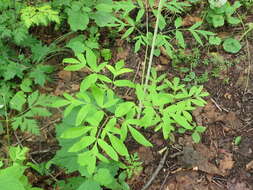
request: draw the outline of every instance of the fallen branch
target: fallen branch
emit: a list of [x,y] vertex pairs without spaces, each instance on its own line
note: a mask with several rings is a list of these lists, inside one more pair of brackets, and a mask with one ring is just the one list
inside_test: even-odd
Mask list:
[[141,190],[145,190],[149,187],[160,171],[162,169],[168,155],[168,149],[167,149],[159,164],[157,168],[151,177],[148,181],[142,188]]

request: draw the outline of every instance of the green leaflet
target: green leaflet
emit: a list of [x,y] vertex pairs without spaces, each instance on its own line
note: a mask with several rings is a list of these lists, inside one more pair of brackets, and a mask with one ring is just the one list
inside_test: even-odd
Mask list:
[[127,148],[123,142],[123,141],[119,139],[113,135],[109,134],[109,138],[112,145],[115,150],[122,156],[128,156],[128,152]]
[[130,126],[128,128],[131,134],[136,141],[141,144],[145,146],[154,146],[147,140],[146,139],[139,131],[134,128]]
[[84,137],[78,142],[74,144],[70,148],[68,151],[71,152],[77,152],[83,150],[87,147],[94,143],[96,140],[96,138],[91,136],[86,136]]
[[98,140],[98,145],[105,151],[107,155],[109,155],[113,160],[118,161],[118,159],[119,159],[117,154],[113,148],[111,147],[113,146],[111,146],[103,140],[99,139]]
[[117,117],[121,117],[127,114],[130,110],[134,108],[135,104],[132,102],[126,102],[122,103],[118,104],[118,105],[115,111],[115,116]]
[[21,111],[23,106],[24,105],[26,101],[26,97],[23,91],[20,91],[16,93],[15,96],[14,95],[10,102],[10,106],[13,110],[14,109],[18,111]]
[[70,128],[65,131],[64,132],[61,136],[61,138],[69,139],[74,138],[76,138],[83,135],[90,130],[91,130],[92,127],[86,127],[82,126],[80,127],[74,127]]
[[97,74],[92,74],[88,76],[81,82],[80,87],[80,91],[84,92],[85,91],[89,88],[96,83],[98,76]]

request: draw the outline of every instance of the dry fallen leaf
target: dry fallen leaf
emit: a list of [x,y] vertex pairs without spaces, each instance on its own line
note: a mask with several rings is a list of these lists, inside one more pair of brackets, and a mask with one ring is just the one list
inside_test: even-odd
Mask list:
[[188,15],[183,19],[183,21],[182,25],[185,26],[190,26],[196,23],[197,22],[202,22],[202,19],[199,17]]
[[233,160],[233,154],[226,152],[224,152],[224,158],[220,161],[219,168],[224,176],[228,175],[229,174],[229,170],[233,168],[235,162]]
[[253,169],[253,160],[249,162],[246,166],[246,170],[250,170]]
[[61,70],[63,71],[58,72],[58,74],[57,74],[59,78],[63,80],[64,81],[71,81],[72,73],[69,71]]

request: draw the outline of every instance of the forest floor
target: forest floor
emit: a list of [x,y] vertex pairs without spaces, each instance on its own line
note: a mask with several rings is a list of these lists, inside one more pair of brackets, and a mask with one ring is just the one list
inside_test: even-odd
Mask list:
[[[194,57],[196,53],[192,50],[186,50],[183,55],[188,58],[180,62],[179,66],[187,66],[187,61],[196,59],[199,64],[191,70],[197,74],[206,72],[214,74],[214,70],[218,68],[220,73],[216,76],[209,76],[208,81],[203,83],[205,90],[211,94],[207,99],[207,106],[196,109],[193,113],[194,118],[198,125],[208,127],[202,137],[201,143],[197,144],[193,143],[190,134],[179,135],[175,136],[174,142],[169,142],[164,140],[161,134],[149,131],[144,134],[155,146],[152,148],[139,146],[130,142],[127,143],[131,153],[137,152],[143,164],[143,170],[139,173],[133,176],[128,182],[133,190],[140,190],[147,183],[162,159],[164,154],[163,150],[165,146],[169,146],[169,153],[166,158],[159,173],[154,180],[148,190],[253,190],[253,71],[253,65],[252,61],[253,49],[253,34],[242,43],[243,49],[237,54],[227,54],[222,50],[199,48],[197,58]],[[43,161],[48,161],[54,156],[59,147],[55,138],[55,124],[60,121],[61,115],[56,112],[51,118],[43,121],[42,135],[38,137],[27,134],[15,134],[15,140],[17,144],[21,143],[30,148],[30,155],[32,159],[39,163]],[[64,71],[61,62],[62,57],[55,57],[47,62],[57,67],[54,77],[54,82],[39,90],[59,96],[65,92],[72,93],[78,91],[81,80],[87,74],[87,70],[75,72]],[[130,75],[126,75],[127,78],[136,81],[140,80],[144,58],[145,50],[137,54],[133,52],[133,44],[128,43],[117,38],[112,48],[112,62],[124,59],[127,67],[135,71]],[[160,73],[165,73],[168,79],[178,76],[185,79],[185,74],[179,71],[172,66],[172,61],[164,55],[155,58],[153,65]],[[45,182],[52,177],[48,176],[40,176],[30,169],[27,174],[31,183],[40,186],[44,189],[52,189],[52,187],[48,187]],[[58,179],[65,179],[76,175],[77,174],[66,175],[62,170],[56,170],[53,175]],[[130,88],[126,91],[118,92],[125,100],[132,99]],[[45,34],[40,34],[43,40],[52,38]],[[203,65],[204,60],[209,60],[210,65]],[[214,68],[215,64],[219,66]],[[194,79],[190,82],[194,83]]]
[[[148,189],[154,190],[253,190],[253,77],[253,66],[252,62],[253,46],[252,38],[247,40],[244,45],[244,49],[240,51],[240,54],[233,55],[227,54],[222,51],[218,52],[220,57],[229,62],[233,62],[238,59],[237,63],[222,69],[218,77],[210,77],[208,82],[204,82],[204,88],[211,94],[207,99],[207,105],[198,109],[193,112],[194,118],[198,125],[208,127],[202,138],[202,142],[198,144],[193,143],[190,135],[175,136],[175,141],[169,143],[169,153],[165,161],[161,170]],[[137,152],[143,164],[143,170],[128,181],[133,190],[140,190],[148,181],[158,166],[164,154],[163,148],[168,144],[159,133],[147,132],[146,136],[153,143],[155,148],[146,148],[128,143],[131,152]],[[60,115],[56,113],[50,120],[43,121],[45,127],[43,127],[42,134],[39,138],[28,134],[21,137],[17,142],[21,141],[23,145],[30,147],[31,151],[30,156],[39,163],[52,158],[58,148],[57,142],[54,137],[54,129],[55,125],[60,119]],[[72,93],[78,91],[80,82],[87,71],[83,70],[75,73],[64,71],[60,63],[60,56],[49,61],[49,63],[57,66],[58,71],[54,74],[54,82],[41,90],[46,91],[58,96],[66,92]],[[133,52],[131,44],[119,40],[117,40],[113,49],[113,62],[124,58],[127,67],[134,69],[135,73],[127,76],[129,79],[136,80],[140,79],[142,65],[144,57],[142,53],[136,54]],[[175,76],[180,76],[181,73],[174,69],[169,59],[163,55],[154,59],[154,66],[162,73],[166,73],[169,79]],[[35,175],[33,171],[28,171],[28,175],[33,184],[37,184],[45,189],[52,189],[43,185],[50,176],[43,177]],[[201,65],[194,68],[196,72],[211,70],[214,68]],[[54,175],[59,179],[64,179],[70,177],[70,175],[65,175],[63,171],[59,171]],[[120,93],[124,99],[131,99],[131,89]],[[203,48],[199,53],[202,60],[208,58],[208,52]],[[191,55],[194,52],[188,51],[187,54]]]

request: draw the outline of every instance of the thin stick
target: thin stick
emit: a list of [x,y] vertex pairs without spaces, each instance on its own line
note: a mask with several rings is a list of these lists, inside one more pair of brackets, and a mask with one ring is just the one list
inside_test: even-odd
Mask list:
[[142,188],[141,190],[145,190],[149,187],[160,171],[162,169],[168,155],[168,149],[167,149],[157,168],[151,177],[148,181]]

